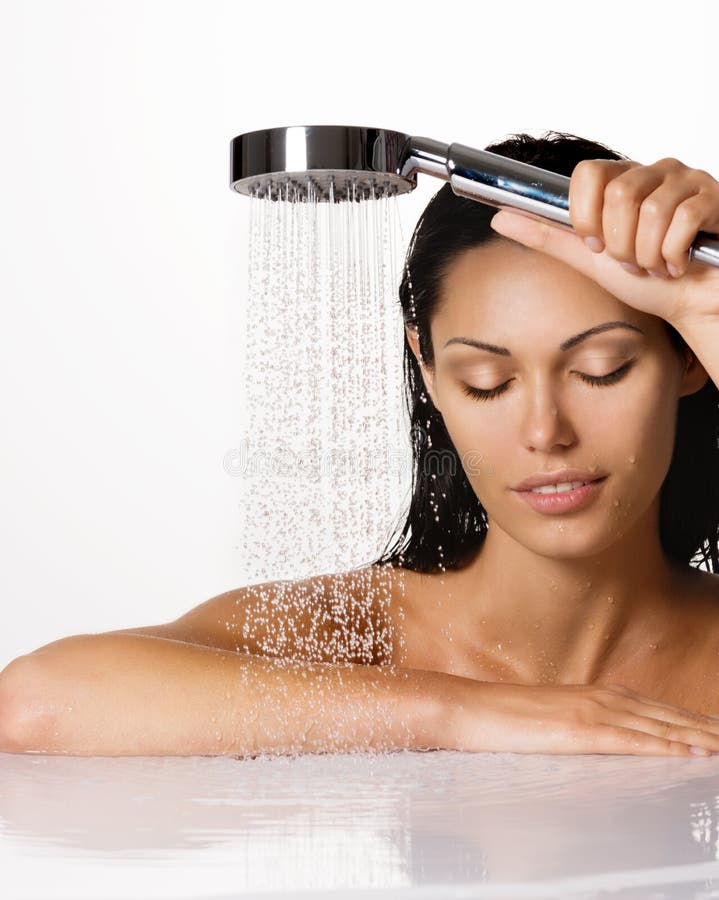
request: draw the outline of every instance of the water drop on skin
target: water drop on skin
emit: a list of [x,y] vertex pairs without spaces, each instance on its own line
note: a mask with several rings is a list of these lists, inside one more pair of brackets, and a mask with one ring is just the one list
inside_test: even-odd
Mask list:
[[608,602],[611,604],[612,604],[615,602],[613,596],[612,597],[611,595],[607,597]]
[[629,456],[628,460],[630,464],[635,464],[636,462],[636,457],[632,455],[633,456]]

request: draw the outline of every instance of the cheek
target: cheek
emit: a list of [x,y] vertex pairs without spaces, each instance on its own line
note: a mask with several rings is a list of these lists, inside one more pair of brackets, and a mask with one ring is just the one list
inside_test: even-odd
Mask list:
[[667,384],[666,390],[646,391],[642,404],[635,404],[632,414],[618,420],[622,423],[621,429],[617,429],[617,434],[625,434],[621,444],[626,447],[631,443],[631,455],[635,462],[646,474],[655,473],[661,483],[668,470],[674,447],[678,401]]
[[517,434],[507,423],[506,418],[479,414],[472,406],[468,408],[462,403],[460,408],[452,413],[447,409],[444,418],[445,426],[459,458],[459,462],[476,494],[481,483],[485,487],[494,482],[500,485],[503,466],[516,454],[518,446]]

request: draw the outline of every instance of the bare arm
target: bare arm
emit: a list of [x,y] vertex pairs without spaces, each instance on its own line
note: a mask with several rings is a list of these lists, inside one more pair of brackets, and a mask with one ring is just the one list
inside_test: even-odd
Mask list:
[[487,683],[439,672],[357,664],[311,663],[257,657],[152,636],[111,634],[70,637],[12,663],[0,676],[0,751],[81,755],[229,755],[443,748],[473,752],[601,753],[691,756],[690,744],[719,753],[718,720],[641,696],[621,686],[561,685],[554,686]]
[[448,673],[402,668],[395,665],[393,630],[384,628],[383,602],[370,602],[375,583],[354,582],[352,576],[323,577],[299,584],[274,583],[228,592],[204,603],[173,623],[137,630],[73,636],[56,641],[14,661],[0,675],[0,751],[92,755],[231,755],[441,748],[478,752],[690,754],[689,743],[719,752],[719,724],[717,720],[640,696],[621,686],[504,684],[481,682]]
[[359,750],[427,749],[439,746],[442,726],[440,681],[464,680],[443,673],[356,664],[311,663],[266,658],[150,636],[113,633],[67,637],[40,653],[18,659],[0,677],[0,693],[8,699],[3,751],[81,755],[252,755],[263,753],[349,752]]

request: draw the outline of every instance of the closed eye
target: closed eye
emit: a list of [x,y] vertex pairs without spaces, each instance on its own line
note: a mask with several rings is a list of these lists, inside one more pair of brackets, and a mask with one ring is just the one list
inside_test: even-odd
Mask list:
[[[582,380],[593,386],[606,386],[620,381],[624,376],[634,365],[634,361],[632,360],[613,372],[605,376],[598,377],[586,375],[582,373],[577,373]],[[493,389],[485,390],[466,385],[463,390],[464,394],[478,400],[487,400],[497,396],[505,392],[511,380]]]

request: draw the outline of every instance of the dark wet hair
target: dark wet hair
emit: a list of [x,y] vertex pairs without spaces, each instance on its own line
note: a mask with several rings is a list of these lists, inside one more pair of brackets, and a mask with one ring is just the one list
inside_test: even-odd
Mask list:
[[[405,523],[389,540],[381,556],[373,564],[390,564],[425,573],[464,568],[477,553],[489,528],[486,512],[470,485],[441,416],[424,388],[419,366],[405,334],[404,343],[405,397],[410,418],[413,465],[411,500]],[[660,540],[667,557],[689,566],[695,562],[719,573],[719,390],[710,378],[701,390],[679,399],[673,455],[660,495]],[[438,305],[441,281],[453,259],[464,250],[502,239],[488,224],[497,209],[455,194],[448,183],[435,194],[420,218],[409,245],[399,296],[405,325],[417,330],[421,358],[429,365],[434,364],[429,325]],[[583,159],[628,159],[604,145],[565,133],[550,131],[538,138],[522,133],[511,136],[484,149],[570,177],[576,164]],[[671,343],[682,357],[686,345],[680,334],[665,321]]]

